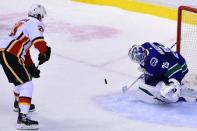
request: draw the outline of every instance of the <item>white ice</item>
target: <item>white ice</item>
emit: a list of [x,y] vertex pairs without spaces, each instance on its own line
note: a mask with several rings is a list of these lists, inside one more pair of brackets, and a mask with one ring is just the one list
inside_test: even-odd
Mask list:
[[[4,37],[8,34],[12,24],[16,21],[26,16],[26,11],[31,4],[36,3],[42,3],[47,9],[48,15],[44,22],[46,23],[46,28],[45,39],[52,48],[52,53],[51,60],[47,63],[40,66],[41,74],[41,78],[33,80],[35,88],[33,96],[33,103],[36,104],[36,112],[32,113],[32,118],[40,121],[40,131],[142,131],[146,130],[155,131],[173,131],[177,130],[182,131],[191,131],[196,130],[196,120],[197,114],[195,104],[179,104],[164,106],[163,107],[132,101],[132,94],[128,96],[121,93],[121,87],[132,82],[140,73],[137,69],[137,65],[130,62],[127,53],[130,47],[134,44],[140,44],[147,41],[153,42],[154,41],[161,42],[169,46],[176,41],[176,22],[148,15],[129,12],[113,7],[91,5],[73,2],[68,0],[55,1],[53,0],[7,0],[5,1],[1,0],[0,9],[0,38]],[[12,85],[8,83],[1,67],[0,70],[0,131],[12,131],[16,129],[17,113],[12,111],[14,97],[12,91]],[[36,58],[37,52],[32,49],[34,59],[36,64],[38,62]],[[103,83],[106,78],[109,84]]]

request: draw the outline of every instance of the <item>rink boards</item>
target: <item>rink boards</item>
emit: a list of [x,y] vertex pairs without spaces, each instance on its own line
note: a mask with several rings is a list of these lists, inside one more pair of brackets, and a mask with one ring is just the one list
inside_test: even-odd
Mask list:
[[173,20],[177,20],[177,10],[178,9],[165,6],[154,4],[143,2],[142,2],[135,0],[72,0],[75,1],[82,2],[92,4],[104,5],[109,6],[119,7],[119,8],[131,11],[143,13],[157,16],[170,19]]

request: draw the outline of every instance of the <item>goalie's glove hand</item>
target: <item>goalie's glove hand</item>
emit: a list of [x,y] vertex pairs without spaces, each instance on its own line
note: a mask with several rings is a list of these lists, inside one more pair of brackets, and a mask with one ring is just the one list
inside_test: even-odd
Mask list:
[[38,57],[39,62],[39,66],[40,65],[44,63],[50,59],[51,52],[51,48],[47,46],[47,51],[43,54],[40,53]]
[[30,75],[35,78],[39,78],[40,76],[40,71],[36,66],[35,68],[35,64],[31,63],[33,64],[26,66],[27,69]]
[[171,102],[175,102],[178,101],[180,94],[181,89],[180,88],[180,83],[175,79],[171,78],[169,81],[169,83],[167,86],[164,82],[161,84],[161,88],[160,92],[162,96]]

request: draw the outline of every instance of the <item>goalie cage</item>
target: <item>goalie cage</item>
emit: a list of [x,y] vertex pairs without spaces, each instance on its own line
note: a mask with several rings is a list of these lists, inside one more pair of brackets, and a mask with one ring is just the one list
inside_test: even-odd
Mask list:
[[184,81],[191,85],[196,87],[197,85],[197,45],[197,8],[186,6],[180,6],[178,9],[178,14],[177,39],[177,51],[181,53],[186,60],[188,66],[189,72],[186,76],[186,78],[182,81]]

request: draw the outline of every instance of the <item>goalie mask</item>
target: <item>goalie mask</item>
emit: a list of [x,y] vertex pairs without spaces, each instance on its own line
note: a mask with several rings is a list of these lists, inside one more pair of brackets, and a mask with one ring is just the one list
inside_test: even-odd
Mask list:
[[135,62],[143,65],[145,61],[146,55],[146,51],[142,46],[138,45],[133,45],[129,51],[128,54],[129,58],[130,56],[131,61],[134,61]]
[[35,4],[31,6],[28,12],[28,16],[33,17],[39,20],[39,21],[43,21],[42,20],[47,14],[45,9],[44,6],[37,4]]

